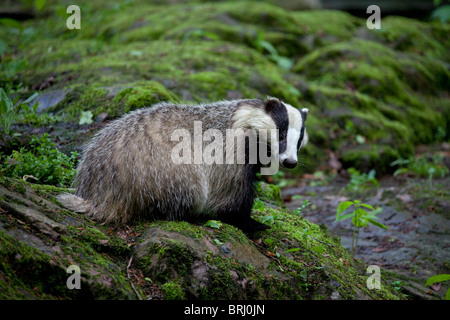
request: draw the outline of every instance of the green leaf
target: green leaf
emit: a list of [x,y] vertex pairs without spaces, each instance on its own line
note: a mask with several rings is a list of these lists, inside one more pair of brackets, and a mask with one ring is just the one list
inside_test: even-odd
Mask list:
[[36,92],[24,101],[23,100],[22,104],[27,104],[35,99],[39,94]]
[[7,44],[1,39],[0,40],[0,56],[4,54],[5,53],[7,48]]
[[82,111],[82,113],[79,122],[80,125],[87,124],[92,124],[93,122],[93,115],[91,111]]
[[406,173],[409,171],[407,168],[399,168],[401,169],[397,169],[394,173],[393,175],[394,177],[401,174]]
[[316,246],[311,249],[311,250],[320,254],[323,253],[324,249],[322,246]]
[[280,67],[285,70],[290,70],[292,67],[294,63],[292,62],[294,61],[286,57],[278,56],[275,59],[279,67]]
[[361,219],[356,216],[352,218],[352,221],[355,226],[355,227],[359,228],[366,227],[368,224],[365,220]]
[[23,30],[23,25],[22,27],[21,23],[14,19],[8,18],[1,18],[0,20],[0,24],[1,24],[7,27],[11,28],[20,29],[18,30]]
[[263,48],[267,50],[272,56],[278,56],[277,50],[275,48],[272,44],[264,40],[260,41],[259,40],[259,45]]
[[368,222],[380,228],[387,229],[388,229],[388,227],[379,222],[372,219],[367,219]]
[[46,0],[35,0],[34,3],[34,5],[38,12],[41,11],[44,6],[46,2]]
[[205,226],[213,228],[218,229],[222,226],[222,223],[220,221],[216,220],[211,220],[207,221],[204,225]]
[[368,204],[361,204],[361,206],[363,206],[372,210],[374,210],[376,209],[372,206]]
[[429,278],[426,282],[425,286],[427,286],[437,282],[442,282],[450,280],[450,274],[439,274],[441,275],[436,275]]
[[351,213],[339,216],[340,217],[335,220],[338,221],[339,221],[351,218],[355,216],[355,212],[353,212]]
[[356,136],[355,138],[357,143],[359,144],[363,144],[365,143],[365,139],[364,137],[360,135],[356,135]]
[[401,165],[407,164],[411,162],[410,161],[409,159],[398,159],[390,163],[390,166]]
[[300,248],[295,248],[291,249],[284,251],[284,253],[292,252],[296,252],[300,250]]
[[360,217],[365,217],[369,214],[368,213],[365,209],[359,208],[355,210],[355,214]]
[[274,223],[274,219],[276,219],[271,215],[266,215],[262,218],[261,223],[267,223],[272,224]]
[[338,205],[337,210],[336,221],[342,220],[339,218],[342,212],[343,212],[352,205],[355,204],[351,201],[344,201],[346,202],[342,202]]

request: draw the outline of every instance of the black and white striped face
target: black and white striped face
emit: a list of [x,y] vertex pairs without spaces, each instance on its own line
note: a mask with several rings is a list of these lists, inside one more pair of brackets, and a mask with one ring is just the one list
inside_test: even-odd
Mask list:
[[261,139],[271,146],[272,151],[278,151],[278,163],[287,168],[295,168],[298,162],[298,152],[300,148],[306,145],[308,138],[305,127],[305,123],[309,109],[304,108],[300,110],[275,98],[269,98],[265,101],[255,100],[243,100],[235,111],[232,118],[233,128],[249,128],[259,130],[268,130],[272,132],[278,129],[278,137],[270,138],[269,140]]
[[278,148],[279,152],[279,162],[283,167],[290,168],[296,167],[298,162],[298,153],[300,148],[306,145],[308,138],[305,126],[305,123],[309,109],[305,108],[299,110],[288,104],[281,102],[276,103],[269,100],[266,105],[266,110],[273,120],[279,132]]

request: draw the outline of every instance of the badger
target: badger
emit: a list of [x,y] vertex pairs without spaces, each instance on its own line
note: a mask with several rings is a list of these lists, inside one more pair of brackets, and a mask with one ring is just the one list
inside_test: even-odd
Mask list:
[[[276,98],[268,97],[264,100],[256,99],[244,99],[192,105],[175,104],[166,102],[135,110],[111,122],[96,134],[84,148],[74,183],[76,194],[61,194],[57,198],[66,207],[76,212],[85,212],[93,219],[105,224],[122,225],[138,219],[161,220],[179,220],[194,221],[200,219],[216,219],[235,226],[247,233],[265,230],[268,226],[250,218],[258,170],[268,166],[257,159],[252,161],[251,147],[256,144],[259,150],[267,150],[266,155],[284,167],[295,168],[298,162],[298,151],[309,141],[305,126],[308,108],[298,109]],[[208,146],[210,155],[217,161],[206,161],[196,149],[208,154]],[[264,129],[275,133],[275,139],[260,134]],[[239,144],[236,140],[244,135],[245,143]],[[193,143],[188,143],[189,134],[194,139]],[[240,130],[240,134],[232,135],[228,133]],[[195,131],[201,125],[201,136]],[[239,163],[238,158],[240,152],[244,154]],[[232,161],[219,161],[225,158]]]

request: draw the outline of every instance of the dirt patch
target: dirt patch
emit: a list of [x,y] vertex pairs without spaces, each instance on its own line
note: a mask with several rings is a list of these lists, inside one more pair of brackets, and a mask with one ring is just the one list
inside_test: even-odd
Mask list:
[[381,186],[368,189],[362,189],[356,193],[345,190],[346,182],[339,178],[329,182],[326,186],[312,186],[307,182],[297,187],[284,189],[282,193],[288,207],[293,210],[301,206],[306,199],[312,203],[301,214],[312,223],[323,224],[333,233],[339,236],[344,247],[351,251],[353,231],[353,226],[350,220],[335,222],[337,205],[342,201],[357,199],[377,207],[382,207],[383,211],[379,214],[380,222],[390,228],[386,230],[372,226],[361,229],[356,253],[356,257],[369,264],[379,265],[382,270],[391,271],[413,281],[429,294],[436,294],[442,297],[445,293],[447,286],[443,285],[439,292],[433,292],[428,288],[422,287],[429,277],[437,274],[450,273],[450,223],[448,214],[450,202],[450,177],[434,180],[432,186],[427,179],[410,178],[406,179],[387,178],[379,182]]

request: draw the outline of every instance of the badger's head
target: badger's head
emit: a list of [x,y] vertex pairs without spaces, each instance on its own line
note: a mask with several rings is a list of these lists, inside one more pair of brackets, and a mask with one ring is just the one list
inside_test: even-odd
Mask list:
[[271,146],[272,152],[277,153],[281,166],[288,168],[293,168],[297,166],[299,149],[305,146],[308,141],[308,136],[306,131],[305,124],[308,112],[308,108],[298,109],[275,98],[269,98],[265,101],[253,100],[244,101],[240,103],[234,112],[232,118],[233,128],[249,128],[259,130],[278,130],[278,135],[277,139],[268,139],[263,141]]

